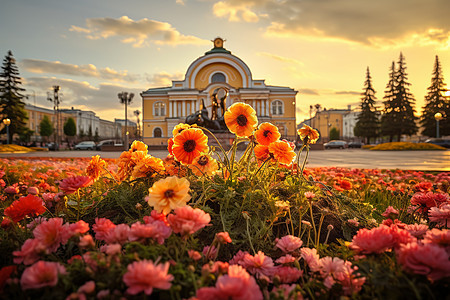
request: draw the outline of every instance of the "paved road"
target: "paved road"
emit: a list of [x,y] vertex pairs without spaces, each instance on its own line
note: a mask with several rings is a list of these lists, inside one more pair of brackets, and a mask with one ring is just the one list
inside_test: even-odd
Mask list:
[[[450,171],[450,150],[442,151],[373,151],[358,149],[347,149],[343,150],[319,150],[311,151],[309,157],[307,164],[308,167],[332,166],[353,168],[388,169],[396,169],[423,170]],[[81,151],[64,151],[52,152],[42,152],[20,153],[8,154],[0,153],[0,157],[90,157],[97,154],[104,158],[118,158],[122,152]],[[167,155],[167,151],[159,150],[149,152],[156,157],[163,158]]]

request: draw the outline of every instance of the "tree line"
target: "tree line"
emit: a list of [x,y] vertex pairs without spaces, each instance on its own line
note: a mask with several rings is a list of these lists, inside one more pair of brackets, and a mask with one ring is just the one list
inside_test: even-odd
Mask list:
[[441,136],[450,135],[450,100],[446,93],[448,91],[445,87],[440,61],[438,56],[436,56],[432,74],[431,84],[425,97],[425,104],[422,109],[422,114],[419,118],[415,114],[415,99],[409,89],[410,83],[408,82],[405,58],[401,52],[397,64],[393,61],[389,71],[389,79],[384,92],[383,102],[383,108],[379,111],[376,106],[376,93],[373,87],[369,67],[367,67],[366,75],[357,122],[354,129],[354,135],[363,139],[367,143],[380,137],[388,137],[390,142],[395,140],[400,141],[402,135],[406,135],[410,136],[418,133],[420,127],[422,135],[430,137],[436,137],[436,129],[437,123],[435,119],[435,114],[439,113],[443,116],[439,123],[439,131]]

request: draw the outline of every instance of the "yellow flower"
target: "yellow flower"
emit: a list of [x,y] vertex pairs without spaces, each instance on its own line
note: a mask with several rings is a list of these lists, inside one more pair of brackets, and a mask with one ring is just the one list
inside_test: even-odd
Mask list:
[[107,165],[107,163],[102,159],[101,159],[99,155],[95,155],[97,156],[93,156],[86,169],[86,174],[90,177],[95,181],[96,180],[103,174],[107,171],[105,169]]
[[146,155],[148,152],[148,146],[142,142],[140,141],[135,140],[132,144],[129,150],[129,152],[133,152],[140,151],[144,152]]
[[189,166],[193,173],[198,176],[202,176],[204,174],[211,176],[218,168],[218,164],[216,160],[209,155],[207,154],[203,154],[194,159],[192,165]]
[[174,176],[156,181],[149,190],[149,194],[146,198],[146,200],[150,206],[154,207],[155,210],[162,213],[167,214],[172,210],[181,207],[185,206],[187,202],[191,199],[189,192],[190,184],[188,180],[184,178],[179,178]]
[[277,141],[280,137],[281,135],[277,127],[270,123],[265,122],[265,123],[260,124],[258,128],[255,132],[254,135],[256,139],[256,140],[259,144],[268,146],[271,143]]
[[319,139],[319,135],[318,131],[314,129],[309,126],[304,124],[298,131],[298,133],[304,144],[314,144]]
[[267,147],[269,148],[269,152],[273,155],[274,159],[280,163],[286,165],[290,165],[294,159],[296,155],[294,151],[287,141],[277,141],[272,143]]
[[173,137],[174,137],[183,131],[183,130],[191,128],[191,125],[183,123],[179,123],[179,124],[175,126],[172,132]]
[[203,153],[208,152],[208,138],[201,129],[194,128],[190,128],[182,131],[182,132],[175,136],[173,140],[174,144],[172,150],[175,159],[184,164],[191,164],[195,158],[199,156]]
[[227,110],[224,115],[224,120],[229,130],[233,133],[240,137],[247,137],[251,136],[253,132],[256,127],[258,122],[255,110],[249,105],[244,103],[238,102],[230,106]]
[[160,159],[147,154],[142,159],[137,162],[133,170],[132,175],[134,178],[145,177],[149,175],[150,174],[153,176],[158,173],[159,173],[165,170],[164,166],[163,161]]

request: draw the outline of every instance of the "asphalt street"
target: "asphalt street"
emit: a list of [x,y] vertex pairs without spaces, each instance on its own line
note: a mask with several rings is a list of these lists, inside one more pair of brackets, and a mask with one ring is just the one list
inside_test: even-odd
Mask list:
[[[307,167],[319,167],[323,166],[328,167],[334,166],[339,167],[381,169],[396,169],[413,170],[436,171],[450,171],[450,149],[445,151],[374,151],[358,149],[349,149],[339,150],[316,150],[310,151],[307,163]],[[81,151],[50,151],[48,152],[10,153],[1,153],[0,157],[90,157],[95,155],[99,155],[103,158],[118,158],[122,152]],[[165,150],[149,150],[149,154],[161,158],[167,157],[168,152]]]

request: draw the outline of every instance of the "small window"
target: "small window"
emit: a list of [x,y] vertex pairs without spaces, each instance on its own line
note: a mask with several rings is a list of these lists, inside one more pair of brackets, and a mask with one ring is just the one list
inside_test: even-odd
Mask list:
[[153,107],[154,115],[155,116],[165,116],[165,103],[161,102],[155,102]]
[[222,82],[226,82],[226,79],[224,74],[220,73],[216,73],[212,76],[211,81],[213,83]]
[[276,100],[272,102],[272,115],[280,115],[284,114],[284,111],[283,102],[279,100]]
[[162,132],[161,128],[157,127],[158,128],[154,128],[153,133],[153,137],[162,137]]

